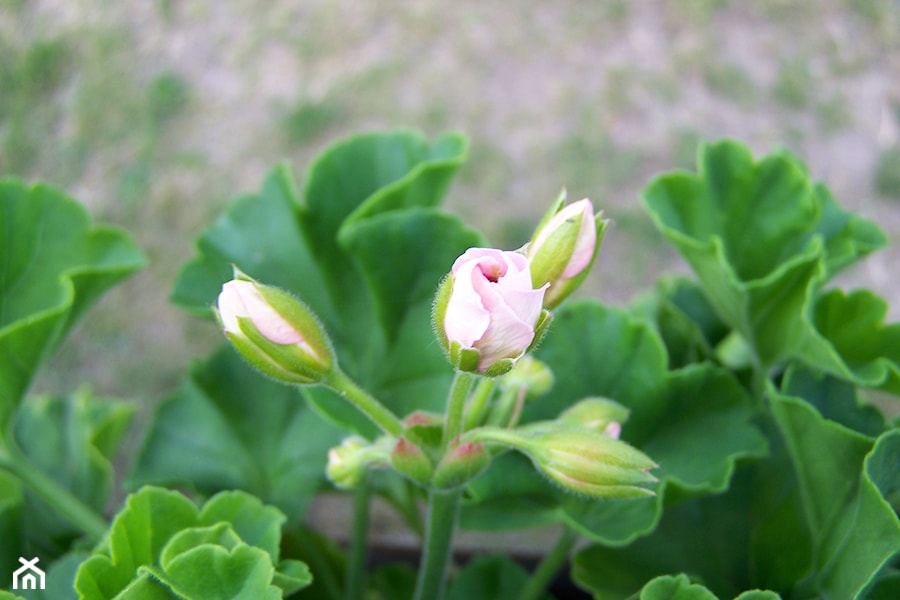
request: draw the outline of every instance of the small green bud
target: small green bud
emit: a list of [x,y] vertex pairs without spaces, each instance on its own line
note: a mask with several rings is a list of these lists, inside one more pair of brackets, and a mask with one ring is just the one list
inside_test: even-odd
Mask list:
[[532,397],[544,395],[552,388],[554,381],[553,373],[546,364],[530,355],[526,355],[521,358],[513,369],[502,379],[502,385],[526,390],[527,394]]
[[490,458],[480,443],[465,442],[451,446],[436,468],[432,482],[432,486],[439,489],[450,490],[459,488],[474,479],[486,469],[490,462]]
[[604,398],[588,398],[579,402],[560,414],[558,421],[568,426],[576,428],[584,428],[603,433],[617,440],[621,431],[621,425],[626,422],[630,414],[629,409],[611,400]]
[[330,343],[314,315],[303,303],[284,291],[257,283],[236,270],[235,279],[224,284],[218,299],[216,312],[226,336],[245,359],[262,372],[283,382],[305,384],[318,383],[332,370],[333,354]]
[[338,488],[347,489],[355,487],[362,482],[370,465],[387,465],[390,461],[389,448],[386,444],[391,438],[385,438],[378,440],[374,444],[359,436],[352,436],[344,439],[340,446],[329,450],[326,474],[329,480]]
[[401,436],[397,441],[390,455],[390,464],[396,470],[413,481],[421,485],[427,485],[431,478],[433,470],[431,462],[426,455],[418,446]]

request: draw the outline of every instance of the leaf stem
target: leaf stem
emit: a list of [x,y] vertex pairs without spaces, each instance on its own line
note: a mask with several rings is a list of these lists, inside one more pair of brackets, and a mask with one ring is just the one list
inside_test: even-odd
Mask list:
[[347,559],[345,600],[363,600],[365,592],[365,570],[367,561],[369,514],[371,491],[368,481],[364,480],[354,490],[352,527],[350,551]]
[[577,541],[579,536],[574,530],[568,527],[564,527],[562,534],[554,546],[538,565],[518,597],[519,600],[539,600],[560,569],[564,564],[571,550]]
[[404,427],[398,418],[374,397],[360,387],[339,369],[334,369],[323,382],[339,393],[351,402],[376,425],[387,434],[397,437],[403,433]]
[[445,449],[451,444],[452,440],[463,433],[464,410],[469,390],[475,377],[469,373],[461,371],[457,371],[452,383],[448,397],[447,405],[446,422],[443,440],[443,448]]
[[429,494],[429,502],[424,552],[422,558],[415,592],[414,600],[441,600],[444,593],[446,576],[451,557],[453,537],[455,532],[462,490],[445,491],[432,489]]
[[107,531],[108,523],[102,516],[67,489],[63,487],[30,461],[12,442],[4,446],[0,441],[0,469],[5,470],[17,478],[56,510],[60,514],[94,541],[101,539]]

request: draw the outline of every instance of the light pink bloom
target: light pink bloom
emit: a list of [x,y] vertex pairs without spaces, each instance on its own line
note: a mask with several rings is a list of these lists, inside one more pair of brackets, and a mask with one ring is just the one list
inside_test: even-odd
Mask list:
[[297,344],[315,357],[316,353],[305,341],[303,335],[274,310],[272,306],[265,300],[254,282],[242,280],[233,280],[224,284],[218,299],[218,309],[225,331],[240,336],[244,336],[238,321],[239,317],[249,318],[262,336],[274,343],[284,345]]
[[597,225],[594,218],[592,202],[586,198],[566,206],[554,215],[538,233],[528,250],[529,257],[533,257],[539,252],[544,244],[555,231],[567,221],[580,220],[580,225],[575,245],[573,252],[559,278],[563,280],[576,276],[586,269],[590,264],[593,258],[597,239]]
[[545,286],[533,290],[528,260],[518,253],[493,249],[471,248],[457,259],[452,268],[453,284],[444,319],[444,329],[449,342],[457,342],[464,348],[474,348],[480,352],[478,370],[483,371],[499,360],[521,356],[534,339],[536,325],[541,313]]

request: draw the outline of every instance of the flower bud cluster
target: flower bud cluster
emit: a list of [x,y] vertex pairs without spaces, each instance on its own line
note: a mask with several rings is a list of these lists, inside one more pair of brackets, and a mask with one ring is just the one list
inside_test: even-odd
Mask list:
[[545,333],[551,317],[549,311],[575,290],[586,277],[594,260],[606,222],[596,215],[588,198],[565,207],[565,196],[561,195],[535,232],[533,240],[520,253],[487,248],[470,248],[456,260],[437,293],[434,313],[435,329],[449,355],[451,363],[459,370],[476,372],[488,376],[501,375],[509,371],[518,359],[536,345]]

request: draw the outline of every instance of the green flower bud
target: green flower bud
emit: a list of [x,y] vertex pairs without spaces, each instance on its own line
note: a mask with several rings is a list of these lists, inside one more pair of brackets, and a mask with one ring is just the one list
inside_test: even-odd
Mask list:
[[557,421],[573,428],[584,428],[603,433],[617,440],[621,431],[621,426],[628,418],[630,414],[629,409],[611,400],[604,398],[588,398],[579,402],[560,414]]
[[340,446],[329,450],[326,471],[326,476],[337,488],[348,489],[355,487],[362,482],[370,465],[387,465],[390,461],[390,451],[387,443],[391,438],[383,438],[373,443],[359,436],[352,436],[345,439]]
[[529,456],[537,469],[564,489],[594,497],[623,498],[634,498],[654,495],[653,491],[641,486],[658,480],[648,472],[657,466],[649,457],[625,443],[602,433],[585,429],[575,429],[563,427],[552,427],[548,423],[546,427],[526,429],[527,433],[491,428],[476,429],[466,435],[467,439],[485,442],[493,442],[516,449]]
[[286,292],[276,288],[258,284],[236,270],[235,279],[224,284],[217,303],[217,314],[227,337],[244,358],[263,373],[284,382],[303,384],[318,383],[332,370],[333,354],[330,343],[314,315],[305,305]]
[[430,460],[418,446],[401,436],[397,441],[390,455],[390,464],[396,470],[413,481],[421,485],[427,485],[431,479],[433,468]]
[[554,377],[552,372],[546,364],[530,355],[525,355],[519,360],[514,368],[503,377],[502,384],[506,387],[513,387],[526,390],[528,396],[535,397],[543,395],[550,391],[554,382]]
[[490,458],[480,443],[466,442],[452,446],[441,460],[436,469],[432,481],[432,486],[439,489],[450,490],[459,488],[474,479],[486,469],[490,462]]

